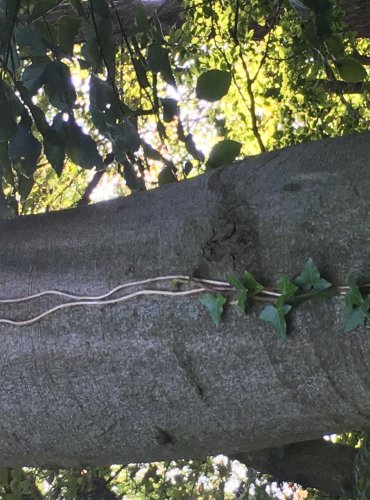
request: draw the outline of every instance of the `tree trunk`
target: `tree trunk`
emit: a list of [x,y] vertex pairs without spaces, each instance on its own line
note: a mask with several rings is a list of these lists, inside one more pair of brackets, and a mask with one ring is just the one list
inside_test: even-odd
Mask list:
[[[148,295],[115,305],[83,306],[61,310],[23,328],[0,323],[0,401],[0,465],[89,465],[197,457],[221,452],[230,454],[318,438],[324,434],[364,428],[370,424],[369,326],[346,335],[341,332],[341,299],[306,302],[291,314],[289,340],[282,340],[259,318],[260,306],[251,306],[246,316],[230,305],[220,326],[215,327],[197,296],[172,297]],[[285,149],[255,157],[187,181],[89,207],[1,222],[0,269],[1,298],[9,298],[54,289],[87,295],[99,295],[122,283],[145,278],[182,274],[220,279],[248,270],[266,285],[274,286],[281,275],[296,276],[307,258],[312,257],[325,277],[335,283],[344,283],[350,271],[359,279],[368,278],[370,234],[370,134],[360,134]],[[59,302],[62,298],[46,296],[28,302],[0,305],[0,317],[22,319],[36,315]]]

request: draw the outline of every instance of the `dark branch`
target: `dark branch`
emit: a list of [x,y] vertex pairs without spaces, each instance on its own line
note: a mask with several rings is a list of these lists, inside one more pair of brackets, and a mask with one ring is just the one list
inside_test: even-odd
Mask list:
[[338,497],[347,498],[352,497],[354,484],[353,470],[356,451],[353,447],[332,443],[321,439],[297,443],[280,447],[242,453],[231,457],[261,472],[271,474],[279,480],[294,482],[306,487],[312,487]]

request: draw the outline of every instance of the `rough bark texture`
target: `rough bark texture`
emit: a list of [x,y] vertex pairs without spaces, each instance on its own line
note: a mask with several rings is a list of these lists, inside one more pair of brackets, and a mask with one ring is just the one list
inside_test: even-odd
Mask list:
[[367,0],[341,0],[342,5],[345,12],[345,18],[348,25],[350,29],[356,32],[358,37],[369,38],[370,36],[370,2]]
[[356,450],[351,447],[325,441],[321,439],[307,442],[293,444],[280,447],[245,453],[233,457],[248,466],[269,474],[281,481],[295,482],[305,487],[312,487],[339,498],[349,498],[353,497],[354,479],[354,462]]
[[[112,306],[78,308],[61,311],[24,328],[0,325],[0,464],[79,465],[118,463],[201,456],[223,452],[228,454],[313,439],[328,433],[364,428],[370,424],[370,334],[368,326],[345,336],[341,331],[341,301],[306,302],[289,319],[290,339],[283,341],[259,318],[260,307],[251,307],[248,316],[231,307],[217,329],[196,297],[180,298],[149,296]],[[343,284],[351,271],[361,279],[368,277],[370,238],[370,134],[363,134],[299,146],[253,158],[188,181],[90,207],[0,222],[0,296],[12,297],[53,288],[87,294],[100,294],[126,281],[180,273],[216,278],[240,275],[246,268],[267,285],[274,285],[281,275],[296,276],[308,257],[312,257],[327,279]],[[0,316],[19,318],[35,315],[56,302],[48,296],[28,303],[0,306]]]

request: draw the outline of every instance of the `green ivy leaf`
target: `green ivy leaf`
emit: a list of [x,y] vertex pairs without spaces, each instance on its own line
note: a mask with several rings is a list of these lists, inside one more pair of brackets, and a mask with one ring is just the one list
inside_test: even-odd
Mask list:
[[369,297],[363,297],[359,288],[356,284],[353,275],[350,275],[348,279],[349,289],[345,296],[345,307],[343,313],[343,325],[345,333],[349,332],[364,324],[365,320],[370,319],[370,315],[368,311],[369,307]]
[[237,304],[240,309],[244,312],[246,308],[246,301],[247,303],[248,294],[246,290],[240,290],[240,291],[237,297]]
[[363,65],[355,59],[349,56],[345,56],[336,60],[335,64],[339,74],[342,79],[348,82],[356,83],[364,80],[367,76],[367,72]]
[[286,277],[282,277],[279,281],[278,283],[278,287],[282,295],[285,299],[289,298],[295,295],[295,294],[298,290],[298,286],[297,286],[291,281]]
[[239,154],[242,144],[236,141],[226,139],[214,145],[210,153],[206,166],[211,169],[226,165],[234,161]]
[[314,265],[313,261],[310,257],[305,264],[301,273],[298,277],[294,279],[294,283],[300,288],[305,291],[308,291],[312,289],[317,291],[321,291],[331,287],[331,283],[321,277],[318,268]]
[[201,304],[205,306],[208,310],[213,322],[217,326],[219,326],[224,306],[227,300],[221,293],[217,292],[216,294],[210,294],[208,293],[202,296],[200,299]]
[[252,274],[247,271],[245,271],[243,275],[243,283],[248,290],[249,294],[257,294],[261,292],[264,288],[264,286],[257,281],[253,276]]
[[210,102],[214,102],[222,98],[228,92],[231,82],[231,73],[227,71],[223,70],[212,69],[207,71],[200,75],[197,81],[196,88],[196,95],[198,99],[202,99],[206,100]]
[[271,324],[281,338],[287,338],[286,331],[286,325],[285,316],[291,309],[293,307],[287,304],[283,304],[277,307],[271,305],[267,305],[262,311],[259,318]]

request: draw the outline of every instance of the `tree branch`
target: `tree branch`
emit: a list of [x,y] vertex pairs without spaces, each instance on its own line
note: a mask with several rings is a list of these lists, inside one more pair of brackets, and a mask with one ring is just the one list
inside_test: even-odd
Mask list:
[[256,469],[260,472],[271,474],[280,480],[296,482],[304,487],[313,487],[335,496],[348,498],[352,496],[354,484],[353,468],[356,449],[349,446],[334,443],[320,439],[273,448],[268,448],[261,450],[238,454],[232,457],[243,463],[247,466]]

